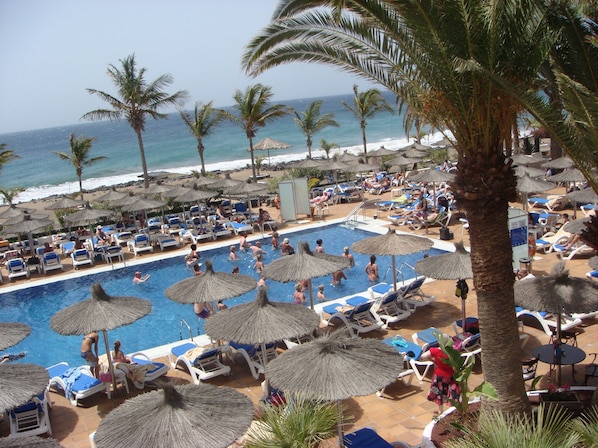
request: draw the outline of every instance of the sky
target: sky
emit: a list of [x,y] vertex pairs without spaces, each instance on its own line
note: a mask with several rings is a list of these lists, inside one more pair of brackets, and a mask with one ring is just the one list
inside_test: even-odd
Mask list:
[[120,67],[120,60],[134,53],[139,67],[146,67],[146,80],[150,81],[164,74],[171,74],[175,80],[165,91],[171,93],[181,89],[190,92],[187,106],[191,108],[195,101],[214,101],[215,107],[231,106],[234,91],[258,82],[271,87],[276,101],[351,93],[353,84],[358,84],[360,89],[373,88],[373,83],[328,66],[303,63],[294,63],[275,68],[255,78],[246,77],[241,67],[241,58],[246,44],[269,22],[278,0],[52,0],[1,0],[0,8],[0,134],[26,130],[52,127],[77,123],[83,114],[106,105],[98,98],[86,92],[87,87],[115,94],[115,88],[106,74],[109,63]]

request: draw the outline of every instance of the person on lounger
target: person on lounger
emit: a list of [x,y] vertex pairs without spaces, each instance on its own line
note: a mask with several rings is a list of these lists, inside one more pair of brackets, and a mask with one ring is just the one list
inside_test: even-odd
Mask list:
[[125,356],[124,352],[121,349],[121,343],[118,339],[114,343],[114,350],[111,355],[112,355],[112,358],[113,362],[131,363],[132,361],[130,357]]
[[83,338],[80,349],[80,356],[84,359],[86,363],[90,368],[93,375],[97,378],[99,378],[98,351],[98,343],[99,337],[97,332],[92,332],[85,335]]

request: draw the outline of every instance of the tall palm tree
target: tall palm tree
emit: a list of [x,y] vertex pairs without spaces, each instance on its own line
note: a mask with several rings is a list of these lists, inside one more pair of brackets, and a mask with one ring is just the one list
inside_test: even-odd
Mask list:
[[330,159],[330,151],[334,148],[339,148],[338,144],[334,142],[330,142],[326,141],[328,140],[322,139],[320,143],[321,149],[325,151],[327,160],[328,159]]
[[98,156],[90,158],[89,155],[93,143],[96,139],[92,137],[76,137],[74,133],[71,133],[69,139],[69,145],[70,153],[58,151],[53,151],[53,153],[58,155],[63,160],[71,163],[75,169],[79,184],[81,199],[83,200],[82,174],[84,167],[89,166],[99,161],[108,158],[105,156]]
[[294,120],[305,135],[308,152],[308,158],[311,158],[312,138],[314,134],[329,126],[339,127],[340,125],[334,118],[334,113],[319,114],[323,100],[316,100],[309,105],[306,110],[300,113],[296,111],[294,112],[295,116]]
[[264,126],[271,121],[291,113],[292,109],[282,104],[270,104],[273,97],[272,88],[258,83],[247,87],[245,91],[237,90],[233,97],[235,103],[233,106],[239,115],[227,114],[228,118],[239,124],[243,129],[249,141],[252,172],[253,179],[256,179],[256,170],[254,156],[253,140],[259,128]]
[[11,150],[5,148],[7,148],[7,144],[1,142],[0,147],[0,174],[5,164],[17,158],[19,158],[20,157]]
[[136,134],[138,142],[144,178],[144,187],[149,188],[149,179],[142,134],[145,129],[145,123],[148,116],[154,119],[166,119],[168,115],[158,112],[166,107],[180,105],[187,95],[186,91],[178,91],[171,95],[164,92],[163,88],[171,84],[174,79],[169,75],[162,75],[153,81],[148,83],[144,78],[146,68],[138,69],[134,54],[120,60],[121,68],[112,64],[108,65],[108,74],[117,90],[117,96],[88,87],[87,92],[98,96],[109,105],[110,109],[96,109],[83,115],[82,119],[94,120],[115,119],[125,118]]
[[204,156],[205,147],[203,143],[203,138],[211,134],[227,117],[226,112],[222,110],[213,108],[213,100],[206,104],[199,101],[195,103],[194,111],[192,115],[182,110],[179,110],[181,118],[197,141],[197,148],[201,162],[201,173],[204,177],[206,174]]
[[24,191],[25,191],[25,189],[21,187],[17,187],[10,189],[4,188],[0,188],[0,195],[4,203],[8,204],[11,208],[15,207],[14,203],[13,203],[18,194]]
[[357,120],[359,120],[362,133],[362,139],[364,151],[364,156],[367,161],[367,150],[366,133],[367,119],[371,118],[379,112],[384,111],[394,113],[393,109],[384,98],[378,89],[369,89],[362,92],[358,92],[358,85],[353,85],[354,99],[354,104],[351,105],[343,101],[341,101],[344,107],[352,113]]
[[335,2],[303,0],[286,0],[279,3],[270,25],[252,40],[244,56],[247,71],[254,76],[279,64],[300,61],[326,63],[375,81],[397,94],[400,100],[419,113],[433,126],[450,130],[457,141],[458,169],[453,188],[458,201],[470,220],[471,255],[483,348],[482,369],[484,376],[498,391],[499,401],[484,403],[484,409],[495,408],[505,412],[530,413],[530,408],[521,374],[521,356],[514,305],[512,251],[507,224],[509,201],[516,199],[516,184],[514,175],[503,151],[503,142],[509,139],[516,115],[523,110],[517,98],[496,84],[498,79],[526,90],[535,84],[538,68],[546,58],[554,42],[554,35],[547,26],[545,12],[537,0],[377,0],[349,0]]

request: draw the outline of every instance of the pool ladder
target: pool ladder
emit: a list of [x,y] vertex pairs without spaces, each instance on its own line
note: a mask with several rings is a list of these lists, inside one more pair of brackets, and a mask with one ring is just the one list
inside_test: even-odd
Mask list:
[[[413,273],[413,277],[417,277],[418,275],[415,269],[415,267],[407,263],[403,262],[396,270],[397,274],[400,274],[401,278],[401,281],[404,286],[405,282],[405,269],[410,269]],[[392,270],[392,266],[389,266],[386,271],[383,277],[383,280],[386,281],[386,278]],[[407,278],[411,278],[411,275],[410,277]],[[392,281],[392,276],[391,279]]]
[[[190,326],[186,321],[185,319],[181,319],[180,323],[179,324],[179,330],[180,340],[184,340],[182,335],[184,326],[185,327],[186,327],[189,333],[191,341],[193,341],[193,336],[192,331]],[[198,335],[200,330],[200,329],[198,324]]]

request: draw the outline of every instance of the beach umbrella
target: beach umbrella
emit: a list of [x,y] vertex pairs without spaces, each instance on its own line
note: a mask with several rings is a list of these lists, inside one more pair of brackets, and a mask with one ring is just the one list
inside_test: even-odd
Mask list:
[[[348,172],[355,173],[367,172],[380,169],[380,164],[368,162],[369,163],[361,163],[347,162],[347,166],[344,170]],[[368,158],[370,157],[368,153]]]
[[250,195],[260,193],[264,193],[269,190],[269,186],[267,184],[254,182],[251,183],[243,182],[242,183],[229,187],[225,188],[224,191],[226,193],[230,196],[246,196],[249,210],[249,213],[251,213],[251,200]]
[[245,433],[251,423],[254,411],[252,401],[243,394],[231,388],[214,386],[206,384],[196,385],[192,384],[174,385],[165,382],[160,385],[161,389],[142,394],[128,400],[113,410],[101,420],[94,440],[98,448],[145,448],[150,446],[175,447],[226,448]]
[[587,228],[585,224],[591,220],[591,217],[587,217],[573,220],[568,222],[563,226],[563,230],[572,234],[580,235],[582,231],[586,230]]
[[29,209],[18,207],[10,206],[3,210],[0,214],[0,219],[4,220],[16,217],[22,217],[31,213],[35,210],[33,209]]
[[0,322],[0,352],[12,346],[17,344],[29,335],[31,331],[31,329],[28,325],[16,322]]
[[89,232],[90,238],[93,247],[93,225],[98,219],[102,219],[113,214],[112,210],[97,209],[93,209],[88,206],[83,209],[79,210],[76,212],[65,216],[64,220],[72,225],[89,225],[90,227]]
[[169,185],[165,185],[159,181],[152,184],[146,189],[142,189],[137,192],[138,194],[147,195],[157,195],[162,196],[171,191],[174,187]]
[[77,207],[86,203],[82,200],[73,199],[66,197],[62,197],[62,198],[46,207],[44,208],[47,210],[56,210],[67,209]]
[[2,233],[6,235],[27,235],[28,237],[30,251],[32,257],[36,256],[35,251],[32,233],[36,232],[54,225],[54,222],[46,218],[45,216],[37,217],[33,215],[25,215],[23,220],[17,220],[20,218],[12,218],[9,220],[5,221]]
[[368,152],[368,158],[373,157],[380,157],[392,155],[396,155],[398,154],[397,150],[392,150],[388,149],[383,146],[381,146],[381,147],[375,150]]
[[545,176],[545,170],[524,165],[518,165],[513,168],[516,177],[522,177],[526,175],[532,178],[541,177]]
[[337,155],[332,159],[341,162],[353,162],[361,160],[361,156],[349,153],[350,152],[345,151],[345,152],[339,155]]
[[388,162],[389,165],[394,166],[405,166],[412,165],[421,161],[422,159],[418,157],[406,157],[403,155],[399,154],[394,158],[389,161]]
[[546,181],[547,180],[553,182],[584,182],[586,179],[582,172],[576,168],[571,168],[563,171],[557,174],[547,177]]
[[192,277],[179,281],[165,290],[166,297],[176,302],[186,304],[215,302],[239,296],[248,292],[256,288],[256,280],[249,276],[241,274],[234,274],[222,272],[214,272],[211,260],[205,260],[205,272],[201,275]]
[[309,248],[308,243],[299,241],[297,250],[294,254],[283,256],[271,262],[263,268],[262,274],[266,277],[282,283],[293,282],[308,281],[308,286],[311,310],[314,310],[314,305],[312,285],[312,279],[322,277],[343,269],[349,267],[348,259],[343,257],[325,254],[314,254]]
[[581,190],[577,190],[566,194],[566,197],[572,201],[578,203],[588,203],[586,204],[594,203],[598,203],[598,194],[591,188],[586,188]]
[[197,202],[205,200],[216,196],[216,192],[210,191],[202,190],[194,186],[195,187],[188,188],[184,190],[178,190],[177,192],[178,194],[174,197],[174,201],[183,203],[188,202]]
[[565,169],[573,167],[575,164],[571,158],[567,157],[558,157],[560,158],[553,159],[549,161],[542,163],[541,166],[546,168]]
[[[466,251],[463,242],[461,241],[454,243],[455,251],[450,253],[427,257],[417,261],[415,265],[415,271],[420,274],[430,278],[441,280],[464,280],[473,278],[470,252]],[[460,294],[462,305],[462,312],[463,332],[466,332],[466,303],[467,293],[461,290]]]
[[93,332],[102,331],[110,373],[115,388],[115,380],[108,339],[107,331],[132,323],[145,316],[151,311],[152,303],[148,300],[127,296],[111,296],[105,292],[100,283],[91,285],[91,298],[87,299],[63,309],[52,316],[50,323],[51,328],[58,333],[64,335],[83,335]]
[[26,403],[33,397],[39,394],[48,386],[49,378],[48,373],[44,367],[33,364],[12,364],[6,363],[0,365],[0,389],[2,392],[0,395],[0,409],[4,410],[8,410]]
[[528,165],[542,161],[542,154],[538,152],[529,155],[520,153],[515,155],[511,157],[512,163],[513,165],[522,166]]
[[323,170],[327,168],[325,168],[326,160],[310,159],[308,158],[304,160],[291,162],[287,164],[287,168],[297,169],[312,168],[318,168]]
[[[291,145],[267,137],[255,144],[253,147],[254,150],[266,150],[268,157],[268,163],[270,166],[270,150],[283,149],[289,148]],[[246,151],[250,151],[249,147]]]
[[217,179],[214,182],[207,185],[207,188],[214,190],[222,190],[236,185],[244,181],[232,179],[230,176],[230,173],[226,173],[224,178]]
[[[569,271],[565,266],[565,262],[561,261],[554,265],[550,275],[526,279],[515,282],[515,304],[530,310],[551,312],[556,316],[556,337],[560,344],[561,338],[561,314],[588,313],[598,310],[598,283],[588,279],[569,276]],[[557,386],[561,386],[561,365],[557,362]]]
[[124,198],[129,195],[127,194],[129,193],[125,192],[118,191],[113,188],[109,190],[109,191],[102,195],[96,198],[96,201],[103,202],[112,202]]
[[433,201],[435,207],[437,203],[436,192],[435,187],[436,183],[440,183],[445,182],[445,183],[454,181],[456,177],[454,173],[448,173],[444,171],[433,169],[429,169],[424,171],[421,171],[409,177],[409,181],[416,182],[421,182],[432,183],[434,200]]
[[0,438],[0,448],[61,448],[61,444],[57,440],[50,438],[46,438],[35,436],[30,436],[26,437],[6,437]]
[[356,252],[364,254],[371,254],[383,256],[392,256],[392,264],[394,288],[396,291],[397,287],[396,255],[406,255],[430,249],[434,243],[428,238],[407,234],[397,234],[395,230],[389,228],[386,234],[365,238],[352,244],[351,249]]
[[200,176],[194,179],[194,186],[199,187],[206,186],[212,183],[218,179],[216,179],[212,177],[204,176]]
[[517,189],[523,196],[523,201],[524,211],[527,211],[528,207],[528,202],[527,200],[528,194],[533,193],[546,191],[554,188],[555,184],[551,182],[543,181],[545,180],[535,179],[526,174],[522,176],[517,178]]
[[[284,352],[266,366],[266,376],[275,388],[316,400],[336,401],[341,416],[340,401],[351,397],[369,395],[395,381],[403,367],[403,356],[393,347],[373,338],[349,338],[344,331],[337,331],[332,334],[298,346]],[[339,446],[343,447],[342,417],[338,424]]]

